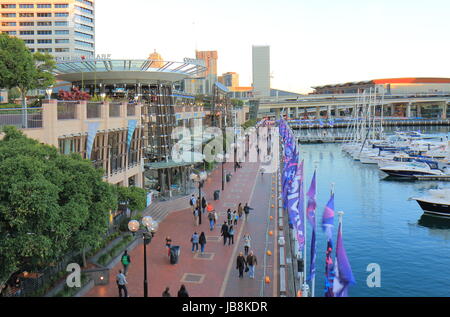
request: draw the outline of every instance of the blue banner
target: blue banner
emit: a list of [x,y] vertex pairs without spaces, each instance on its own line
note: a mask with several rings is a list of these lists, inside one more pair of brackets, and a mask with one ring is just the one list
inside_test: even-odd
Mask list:
[[128,130],[127,143],[127,147],[129,151],[131,147],[130,147],[133,135],[137,125],[137,120],[129,120],[128,123]]

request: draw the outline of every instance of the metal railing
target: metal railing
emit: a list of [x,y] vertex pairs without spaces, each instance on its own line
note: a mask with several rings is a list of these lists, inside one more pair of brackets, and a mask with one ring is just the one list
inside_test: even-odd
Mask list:
[[120,117],[121,113],[121,103],[109,103],[109,117]]
[[[8,108],[6,109],[0,109],[0,128],[7,126],[14,126],[18,128],[43,128],[43,119],[42,108],[28,108],[24,110],[20,108]],[[26,112],[26,123],[25,120],[25,110]]]
[[77,119],[77,113],[78,101],[58,101],[57,106],[57,119],[60,120],[72,120]]
[[101,118],[101,111],[102,103],[100,102],[88,102],[86,106],[87,108],[87,117],[88,119]]

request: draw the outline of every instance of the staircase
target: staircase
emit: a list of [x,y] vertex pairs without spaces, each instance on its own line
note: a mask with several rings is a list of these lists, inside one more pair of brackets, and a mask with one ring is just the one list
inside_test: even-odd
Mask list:
[[190,195],[168,201],[164,201],[153,203],[144,211],[144,216],[150,216],[159,223],[160,223],[164,220],[166,216],[172,212],[180,211],[181,210],[191,208],[189,204]]

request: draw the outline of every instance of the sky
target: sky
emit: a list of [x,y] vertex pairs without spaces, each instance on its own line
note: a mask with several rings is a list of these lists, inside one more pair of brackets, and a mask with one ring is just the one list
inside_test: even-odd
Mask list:
[[241,86],[250,86],[252,82],[252,45],[270,45],[271,57],[272,88],[302,93],[310,92],[312,86],[393,77],[450,77],[450,1],[444,0],[252,0],[164,0],[160,1],[144,0],[96,0],[96,54],[112,54],[112,58],[128,58],[145,59],[155,50],[162,55],[164,60],[181,61],[186,57],[195,58],[195,50],[218,50],[218,73],[239,72]]

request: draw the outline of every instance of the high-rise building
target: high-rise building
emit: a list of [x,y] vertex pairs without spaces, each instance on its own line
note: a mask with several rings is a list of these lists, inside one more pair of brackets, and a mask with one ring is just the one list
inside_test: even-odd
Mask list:
[[84,56],[87,58],[95,57],[95,0],[2,0],[0,7],[0,32],[8,34],[23,39],[32,52],[46,52],[52,54],[58,59],[62,59],[70,57]]
[[254,93],[255,97],[266,97],[270,96],[270,87],[271,89],[270,81],[270,46],[260,46],[254,45],[252,48],[252,69],[253,81]]
[[218,80],[217,73],[217,65],[218,55],[217,51],[196,51],[196,59],[203,60],[207,69],[204,73],[200,74],[199,77],[205,77],[205,94],[212,94],[212,88],[214,84]]
[[219,78],[219,82],[220,82],[227,87],[238,87],[239,85],[239,74],[235,72],[229,72],[222,74]]

